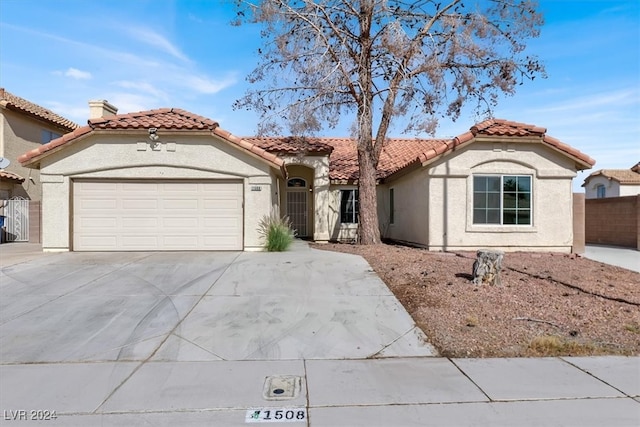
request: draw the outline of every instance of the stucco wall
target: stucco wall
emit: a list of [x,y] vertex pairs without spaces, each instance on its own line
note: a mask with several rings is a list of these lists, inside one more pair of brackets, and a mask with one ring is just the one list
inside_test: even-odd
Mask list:
[[618,181],[601,176],[590,177],[584,185],[585,191],[585,197],[588,199],[597,199],[597,187],[600,185],[604,185],[606,190],[605,195],[606,198],[613,197],[617,197],[632,196],[640,194],[640,185],[626,184],[621,185]]
[[[429,176],[426,169],[421,169],[392,182],[378,187],[378,212],[382,237],[399,241],[410,242],[424,245],[428,245],[429,231],[429,207],[430,203],[429,182]],[[394,223],[390,224],[390,189],[394,189]]]
[[259,249],[262,245],[257,229],[259,219],[269,211],[274,202],[274,177],[272,169],[265,163],[211,136],[184,135],[176,134],[161,140],[156,148],[152,149],[147,138],[129,135],[97,134],[76,143],[42,160],[41,175],[43,186],[42,226],[43,230],[42,242],[44,250],[70,250],[73,178],[197,179],[240,179],[244,182],[244,250]]
[[620,186],[618,182],[607,178],[602,176],[596,176],[591,178],[584,184],[585,192],[585,197],[588,199],[593,199],[597,198],[597,187],[600,185],[604,185],[606,190],[605,195],[607,197],[616,197],[620,196]]
[[640,195],[640,185],[630,185],[626,184],[624,185],[620,185],[619,187],[619,191],[620,197],[639,195]]
[[357,189],[357,186],[353,185],[332,185],[329,191],[328,214],[330,229],[330,240],[335,241],[340,241],[351,242],[356,240],[358,224],[354,223],[342,224],[340,220],[341,190],[346,190]]
[[[389,237],[407,241],[426,246],[432,250],[474,250],[485,247],[499,248],[505,250],[540,250],[570,252],[573,238],[572,195],[571,181],[576,174],[573,164],[569,159],[535,142],[514,143],[508,142],[476,142],[471,145],[405,177],[388,183],[388,187],[395,186],[396,223],[393,230],[389,227]],[[474,225],[472,215],[473,185],[473,174],[515,174],[532,176],[532,226],[502,226]],[[422,231],[424,220],[428,221],[428,231]],[[412,212],[404,215],[405,221],[400,213],[406,209]]]
[[67,132],[45,122],[40,121],[4,108],[0,108],[1,123],[0,129],[2,141],[0,145],[0,156],[7,158],[12,162],[5,170],[21,175],[26,180],[20,185],[15,185],[14,190],[11,196],[19,196],[35,200],[41,200],[42,188],[40,180],[40,171],[36,169],[25,168],[16,160],[19,156],[41,145],[42,131],[47,130],[61,135]]

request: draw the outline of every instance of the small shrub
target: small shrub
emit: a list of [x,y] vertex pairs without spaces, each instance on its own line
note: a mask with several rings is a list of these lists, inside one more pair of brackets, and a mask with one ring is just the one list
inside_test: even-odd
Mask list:
[[542,356],[582,355],[586,355],[597,354],[598,348],[594,345],[590,343],[581,343],[554,335],[542,335],[534,338],[529,344],[529,348],[535,355]]
[[630,323],[632,324],[627,324],[624,326],[625,330],[635,334],[640,334],[640,324],[634,323]]
[[474,327],[478,326],[479,322],[479,320],[477,316],[473,315],[470,315],[466,317],[465,322],[467,323],[465,323],[467,327]]
[[263,217],[259,222],[258,231],[265,241],[264,248],[270,252],[277,252],[286,251],[293,241],[295,234],[294,230],[292,229],[291,222],[288,217],[280,217],[277,210],[272,210],[270,214]]

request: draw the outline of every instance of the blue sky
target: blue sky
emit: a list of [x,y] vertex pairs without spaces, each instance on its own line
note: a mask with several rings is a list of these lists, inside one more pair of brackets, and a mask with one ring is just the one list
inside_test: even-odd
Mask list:
[[[217,120],[223,128],[237,135],[252,135],[259,118],[252,112],[232,110],[232,102],[244,94],[247,87],[245,77],[256,66],[256,50],[260,47],[259,26],[231,27],[228,22],[234,17],[233,6],[222,0],[0,0],[0,85],[12,93],[48,108],[81,124],[86,124],[89,99],[106,99],[123,113],[165,107],[177,107]],[[514,96],[502,98],[493,116],[547,127],[549,134],[593,157],[597,162],[594,169],[630,167],[640,160],[640,2],[633,0],[539,0],[546,22],[540,38],[529,41],[529,52],[538,55],[546,65],[548,78],[525,83]],[[447,137],[463,133],[477,120],[470,112],[465,112],[457,122],[442,121],[436,136]],[[342,127],[324,132],[328,136],[348,136],[348,117]],[[580,173],[573,184],[577,192],[590,171]],[[399,132],[392,131],[391,136],[400,136]]]

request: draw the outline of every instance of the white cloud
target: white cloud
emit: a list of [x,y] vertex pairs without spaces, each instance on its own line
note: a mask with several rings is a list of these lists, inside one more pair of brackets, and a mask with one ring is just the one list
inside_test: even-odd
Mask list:
[[139,27],[137,28],[127,28],[128,31],[133,37],[142,42],[155,47],[185,62],[190,62],[189,58],[177,47],[161,35],[149,29]]
[[46,103],[47,108],[48,108],[60,115],[81,125],[81,126],[86,125],[89,115],[89,110],[88,103],[83,106],[73,105],[69,103],[58,101],[50,101]]
[[158,107],[156,99],[148,96],[129,93],[118,92],[108,93],[107,100],[118,109],[118,114],[124,114],[132,112],[146,111]]
[[213,80],[203,77],[192,75],[194,76],[185,76],[184,83],[187,87],[199,93],[206,94],[214,94],[224,89],[233,85],[237,82],[237,78],[235,76],[231,75],[221,80]]
[[190,13],[189,12],[188,17],[190,20],[200,24],[204,23],[204,20],[202,19],[198,16],[192,13]]
[[30,28],[14,25],[2,23],[3,26],[18,31],[38,36],[80,48],[75,50],[78,56],[83,51],[85,56],[90,54],[102,58],[106,57],[112,59],[121,63],[141,66],[154,67],[158,66],[158,62],[143,59],[136,55],[127,52],[112,50],[93,44],[81,42],[53,34],[34,30]]
[[144,81],[132,81],[122,80],[113,82],[113,84],[117,86],[125,89],[129,89],[151,95],[158,99],[166,102],[169,98],[166,93],[158,89],[152,84],[148,82]]
[[638,94],[638,90],[632,88],[609,92],[605,92],[598,94],[592,94],[588,96],[578,97],[554,105],[546,106],[540,109],[531,109],[531,113],[544,112],[569,112],[579,110],[592,109],[606,107],[618,108],[624,106],[637,104]]
[[87,80],[92,78],[92,76],[90,72],[84,71],[74,68],[68,68],[64,73],[65,76],[80,80]]

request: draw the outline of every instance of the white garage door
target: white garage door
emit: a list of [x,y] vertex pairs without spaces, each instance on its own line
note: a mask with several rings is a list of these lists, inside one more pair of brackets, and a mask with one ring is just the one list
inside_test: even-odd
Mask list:
[[242,183],[235,181],[137,181],[75,181],[73,187],[74,192],[73,251],[139,251],[210,250],[242,250],[243,225]]

